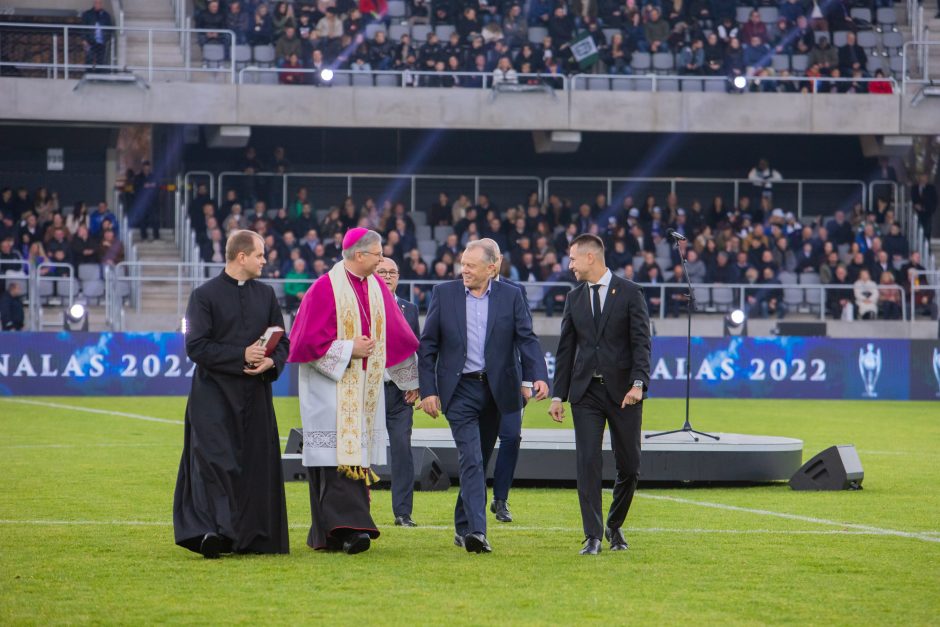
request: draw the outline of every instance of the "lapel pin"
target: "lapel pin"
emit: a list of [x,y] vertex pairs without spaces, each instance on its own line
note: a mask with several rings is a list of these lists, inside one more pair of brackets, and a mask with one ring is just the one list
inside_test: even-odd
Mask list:
[[616,289],[612,289],[611,292],[612,295],[616,293]]

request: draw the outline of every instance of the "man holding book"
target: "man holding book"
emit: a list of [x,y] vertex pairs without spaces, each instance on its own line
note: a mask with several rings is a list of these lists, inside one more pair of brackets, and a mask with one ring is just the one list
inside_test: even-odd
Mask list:
[[404,401],[411,404],[417,397],[418,380],[415,354],[419,343],[386,284],[373,276],[383,258],[381,237],[376,232],[356,227],[347,232],[342,241],[342,260],[327,274],[319,278],[305,294],[292,329],[289,362],[298,363],[298,391],[303,429],[303,464],[308,467],[312,523],[307,542],[309,547],[353,554],[364,552],[379,533],[371,516],[368,487],[378,478],[370,466],[387,462],[384,380],[385,372],[404,394]]
[[265,263],[264,242],[256,232],[234,231],[226,243],[226,266],[220,274],[192,292],[184,323],[187,356],[196,364],[185,415],[184,444],[174,499],[174,527],[176,544],[214,559],[225,553],[289,553],[288,530],[278,431],[272,398],[272,384],[283,370],[290,345],[282,333],[283,319],[273,289],[257,280]]

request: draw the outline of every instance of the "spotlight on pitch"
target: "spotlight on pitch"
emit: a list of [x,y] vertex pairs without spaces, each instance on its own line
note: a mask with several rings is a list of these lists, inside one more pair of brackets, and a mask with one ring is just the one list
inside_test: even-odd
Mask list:
[[320,77],[322,81],[327,82],[333,81],[334,74],[333,70],[327,68],[320,71]]
[[747,81],[746,77],[742,76],[737,76],[733,79],[732,83],[734,87],[739,90],[744,90],[747,86]]
[[747,335],[747,321],[745,312],[739,309],[735,309],[727,314],[724,319],[723,329],[725,338],[732,335],[739,335],[743,336]]

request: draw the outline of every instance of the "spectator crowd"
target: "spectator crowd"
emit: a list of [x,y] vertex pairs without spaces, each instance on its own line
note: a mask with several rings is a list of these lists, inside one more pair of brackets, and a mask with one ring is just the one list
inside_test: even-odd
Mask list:
[[[485,237],[494,239],[504,253],[501,275],[525,283],[574,283],[567,261],[569,243],[580,233],[594,233],[606,241],[608,265],[619,275],[646,285],[647,303],[655,315],[662,308],[666,315],[677,316],[686,311],[685,278],[679,256],[666,234],[670,228],[687,237],[687,269],[693,284],[751,284],[745,291],[748,314],[755,317],[784,317],[788,312],[783,285],[831,285],[821,306],[835,319],[871,318],[898,319],[902,317],[902,288],[909,304],[912,287],[925,284],[921,254],[912,252],[888,197],[879,197],[869,213],[859,202],[848,212],[838,209],[831,216],[801,223],[794,213],[773,204],[773,183],[781,175],[763,160],[749,172],[753,192],[742,193],[735,204],[718,195],[709,199],[626,195],[613,203],[603,194],[578,203],[554,193],[542,201],[534,191],[514,206],[497,207],[484,192],[474,199],[463,193],[453,198],[444,193],[425,211],[418,226],[403,202],[347,197],[330,208],[313,207],[308,187],[298,187],[286,207],[271,207],[248,176],[243,187],[226,189],[220,203],[209,197],[206,186],[198,187],[188,209],[203,261],[222,263],[226,234],[240,228],[253,228],[265,238],[268,255],[264,276],[288,280],[285,290],[288,308],[295,308],[306,288],[340,259],[342,235],[350,228],[361,225],[384,234],[384,255],[397,261],[401,272],[401,295],[425,307],[433,282],[460,276],[459,255],[469,241]],[[568,287],[562,285],[534,286],[538,306],[550,316],[561,310]],[[918,315],[937,316],[932,291],[917,291]],[[419,226],[431,227],[437,242],[429,249],[427,236],[419,237]],[[249,173],[260,171],[255,152],[249,148]]]
[[[287,69],[488,73],[497,82],[539,81],[539,77],[523,78],[518,75],[539,74],[544,79],[577,73],[633,74],[636,53],[671,53],[675,74],[731,77],[745,75],[757,79],[749,89],[768,91],[892,92],[890,81],[792,81],[790,67],[774,69],[773,55],[799,55],[807,61],[793,72],[811,78],[885,78],[881,67],[868,71],[869,53],[857,43],[855,32],[872,29],[873,23],[852,16],[851,8],[875,9],[892,6],[890,0],[754,0],[743,5],[753,9],[744,23],[737,22],[739,3],[735,0],[475,0],[407,0],[400,15],[389,17],[389,4],[402,0],[327,0],[274,3],[266,0],[195,0],[195,24],[200,28],[233,31],[238,45],[273,46],[276,66]],[[481,86],[482,77],[423,76],[412,83],[438,87]],[[280,82],[320,84],[320,72],[281,72]],[[427,26],[418,40],[407,29],[393,38],[385,30],[393,23]],[[589,36],[597,54],[574,55],[575,44]],[[229,43],[224,32],[201,33],[200,42]],[[833,34],[844,34],[845,42],[834,46]],[[765,16],[758,8],[774,8]]]

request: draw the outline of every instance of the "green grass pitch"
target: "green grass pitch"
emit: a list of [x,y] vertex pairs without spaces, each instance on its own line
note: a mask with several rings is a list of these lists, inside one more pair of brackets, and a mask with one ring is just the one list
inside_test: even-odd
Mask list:
[[[863,492],[796,493],[783,484],[741,488],[718,487],[641,489],[627,521],[628,552],[579,557],[581,534],[576,492],[571,489],[515,489],[510,495],[514,524],[489,523],[493,554],[472,556],[452,545],[451,521],[455,491],[415,494],[416,530],[392,527],[389,491],[373,492],[373,513],[384,535],[360,556],[315,553],[304,546],[310,510],[305,484],[286,485],[292,551],[289,556],[241,556],[209,561],[173,545],[171,519],[172,496],[182,442],[183,398],[0,398],[0,624],[92,623],[311,624],[679,624],[684,623],[939,624],[940,615],[940,403],[801,401],[693,400],[693,425],[705,430],[790,436],[805,440],[805,458],[832,444],[853,443],[866,469]],[[650,400],[645,406],[645,429],[672,428],[681,425],[682,400]],[[281,435],[300,423],[296,398],[277,399]],[[526,427],[551,427],[543,402],[527,409]],[[415,427],[447,426],[422,415]],[[125,412],[169,421],[150,421],[109,413]]]

